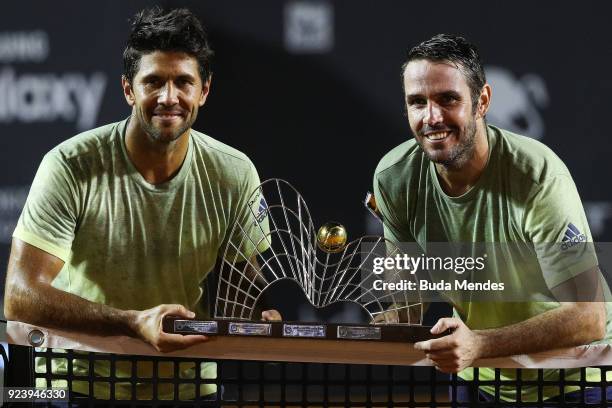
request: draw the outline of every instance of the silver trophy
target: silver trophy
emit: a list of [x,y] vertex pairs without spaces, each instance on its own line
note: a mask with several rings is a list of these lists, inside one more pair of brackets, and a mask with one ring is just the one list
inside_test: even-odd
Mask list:
[[[228,243],[222,255],[223,260],[219,273],[214,318],[238,321],[253,321],[259,318],[254,312],[261,298],[270,287],[280,281],[289,280],[297,284],[310,304],[316,308],[324,308],[337,302],[350,302],[356,304],[367,313],[369,325],[391,324],[422,325],[423,305],[419,293],[402,290],[375,290],[372,283],[377,276],[373,273],[372,266],[374,257],[392,257],[401,252],[394,243],[377,236],[365,236],[347,243],[347,232],[341,224],[333,222],[326,223],[316,230],[308,208],[301,194],[289,183],[280,179],[271,179],[263,182],[249,197],[250,218],[235,223],[232,227],[230,236],[240,237]],[[329,325],[300,325],[296,323],[285,327],[282,336],[311,337],[329,337]],[[380,335],[374,327],[334,326],[338,333],[334,337],[378,339]],[[263,335],[270,332],[268,326],[252,323],[244,323],[243,333]],[[402,275],[402,271],[394,271],[383,276],[386,282],[416,278]]]

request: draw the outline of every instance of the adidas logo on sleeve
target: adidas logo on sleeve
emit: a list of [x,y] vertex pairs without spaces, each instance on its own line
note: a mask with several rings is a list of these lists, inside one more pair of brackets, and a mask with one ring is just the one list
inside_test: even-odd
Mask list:
[[582,242],[586,242],[586,235],[580,232],[578,228],[573,224],[569,223],[562,240],[561,250],[566,250]]
[[259,206],[257,211],[256,220],[257,223],[261,223],[265,218],[267,216],[268,208],[265,198],[262,196],[260,201]]

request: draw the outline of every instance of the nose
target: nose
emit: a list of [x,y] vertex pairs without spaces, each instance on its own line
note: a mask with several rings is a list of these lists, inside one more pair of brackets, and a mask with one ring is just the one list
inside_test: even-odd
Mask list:
[[158,98],[158,103],[165,106],[172,106],[178,104],[178,92],[172,81],[167,81],[164,86],[160,90]]
[[424,119],[424,123],[431,126],[442,122],[443,120],[442,110],[439,105],[435,102],[429,101],[427,107]]

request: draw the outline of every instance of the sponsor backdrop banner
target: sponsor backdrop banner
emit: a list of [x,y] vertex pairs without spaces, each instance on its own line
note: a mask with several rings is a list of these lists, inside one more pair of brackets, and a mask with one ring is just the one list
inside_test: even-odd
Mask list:
[[[607,181],[612,150],[608,120],[612,80],[608,71],[612,62],[605,19],[611,6],[594,2],[556,4],[553,18],[548,5],[524,1],[495,5],[481,0],[468,5],[459,2],[427,3],[402,2],[275,0],[256,2],[245,0],[200,2],[162,1],[163,6],[187,6],[200,15],[209,31],[216,52],[212,92],[194,127],[250,155],[263,178],[279,177],[288,180],[303,194],[317,225],[333,219],[346,225],[351,240],[365,233],[380,233],[378,222],[364,210],[361,201],[371,186],[372,174],[379,159],[394,146],[411,137],[404,112],[399,70],[408,48],[439,32],[461,33],[479,46],[494,93],[489,122],[535,138],[552,148],[567,164],[579,189],[596,241],[612,241],[612,192]],[[121,56],[128,30],[127,19],[139,8],[157,3],[140,1],[124,2],[39,1],[25,0],[3,4],[0,20],[0,257],[6,265],[12,231],[38,164],[48,149],[79,132],[126,117],[130,113],[120,89]]]

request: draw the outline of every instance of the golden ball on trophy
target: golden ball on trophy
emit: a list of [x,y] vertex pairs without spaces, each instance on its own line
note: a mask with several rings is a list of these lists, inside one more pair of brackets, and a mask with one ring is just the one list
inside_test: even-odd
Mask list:
[[336,253],[340,252],[345,248],[347,240],[347,233],[345,227],[339,223],[335,222],[327,222],[318,229],[317,236],[317,243],[320,249],[328,253]]

